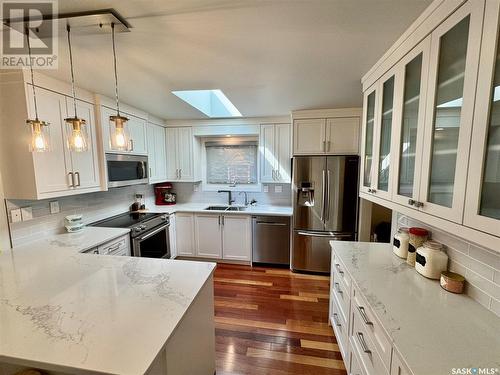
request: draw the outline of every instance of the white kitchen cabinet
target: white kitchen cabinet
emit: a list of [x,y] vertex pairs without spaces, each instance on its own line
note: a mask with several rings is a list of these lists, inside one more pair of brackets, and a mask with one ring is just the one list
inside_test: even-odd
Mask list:
[[103,145],[105,152],[114,153],[146,155],[148,142],[147,140],[146,119],[141,118],[122,111],[121,115],[127,117],[128,119],[124,126],[129,136],[129,144],[127,150],[116,150],[112,148],[111,138],[114,134],[114,125],[109,122],[109,116],[116,116],[116,109],[101,105],[100,108],[100,116],[101,126]]
[[379,97],[378,94],[378,85],[376,84],[364,93],[363,106],[363,120],[362,143],[362,149],[360,165],[361,174],[360,181],[360,191],[366,193],[371,193],[376,184],[375,179],[374,148],[375,143],[376,125],[378,117],[377,110]]
[[127,123],[130,137],[130,148],[129,153],[136,154],[147,155],[147,141],[146,124],[146,120],[129,114],[125,114],[129,119]]
[[222,220],[223,230],[222,234],[223,258],[227,260],[251,261],[252,241],[251,220],[251,216],[233,215],[223,215]]
[[469,164],[465,211],[464,218],[464,225],[489,233],[496,236],[500,236],[500,116],[500,103],[499,99],[500,85],[500,39],[499,35],[500,13],[500,0],[488,0],[486,4],[479,70],[473,126],[471,151]]
[[176,228],[176,214],[171,214],[169,217],[170,222],[169,233],[169,241],[170,247],[171,259],[175,259],[177,256],[177,249]]
[[306,119],[294,120],[293,127],[293,151],[294,155],[305,155],[324,154],[326,142],[325,137],[326,119],[322,118],[323,119]]
[[260,130],[260,139],[259,143],[260,157],[260,182],[265,183],[291,183],[291,155],[290,151],[291,137],[289,124],[262,124]]
[[204,214],[195,214],[195,227],[196,249],[196,255],[200,257],[213,258],[219,259],[222,258],[222,215]]
[[419,183],[421,174],[424,129],[425,125],[425,112],[430,46],[430,37],[427,37],[399,62],[396,69],[397,83],[395,97],[403,99],[396,102],[394,135],[391,152],[393,152],[394,172],[392,196],[393,201],[411,208],[418,208],[419,193],[420,189]]
[[462,223],[467,179],[467,166],[469,155],[479,58],[482,25],[484,9],[484,0],[471,0],[466,3],[431,33],[431,41],[428,94],[427,98],[422,170],[420,192],[421,211],[458,223]]
[[326,125],[326,145],[328,153],[333,152],[336,154],[359,154],[359,139],[360,121],[359,117],[341,117],[339,118],[328,118]]
[[[86,120],[86,129],[89,137],[87,151],[78,153],[70,151],[67,145],[67,137],[70,131],[64,120],[69,116],[73,116],[73,100],[56,92],[37,87],[36,92],[39,118],[50,123],[49,128],[49,151],[41,153],[33,153],[29,152],[26,140],[26,128],[21,129],[22,134],[16,135],[17,129],[10,129],[8,139],[3,138],[5,143],[0,147],[10,161],[9,165],[2,165],[6,197],[22,199],[42,199],[101,190],[98,166],[94,105],[77,99],[77,106],[78,116]],[[23,123],[29,118],[35,118],[32,89],[30,84],[19,83],[16,88],[11,90],[12,99],[16,100],[16,107],[5,106],[4,115],[12,119],[18,115],[22,115],[22,102],[26,104]],[[16,146],[18,140],[23,145]],[[3,123],[8,123],[13,120],[7,120]]]
[[411,373],[409,369],[405,366],[400,356],[396,351],[397,350],[393,349],[392,358],[391,364],[390,375],[410,375]]
[[166,145],[165,128],[161,126],[149,123],[147,125],[148,158],[149,168],[150,168],[149,179],[150,183],[155,183],[167,181]]
[[[187,182],[191,182],[196,181],[198,177],[197,168],[195,168],[195,162],[196,152],[199,149],[195,149],[195,141],[191,127],[180,127],[176,128],[166,128],[166,154],[167,158],[166,162],[167,168],[167,178],[172,181]],[[199,160],[196,160],[196,164],[199,164]]]
[[[77,113],[79,117],[86,120],[86,126],[88,141],[88,150],[84,152],[75,152],[70,150],[66,147],[64,147],[67,165],[71,164],[69,173],[73,173],[75,182],[72,188],[77,190],[100,187],[100,178],[98,154],[94,105],[83,101],[77,100]],[[67,117],[73,116],[73,99],[66,97]],[[70,132],[66,124],[64,127],[66,137],[68,137]]]
[[194,215],[191,213],[183,213],[179,212],[175,214],[176,218],[175,229],[176,240],[177,256],[195,256],[196,252],[195,253],[194,222]]
[[247,215],[226,215],[211,213],[195,213],[195,227],[194,231],[195,237],[196,250],[192,256],[203,258],[222,259],[232,261],[251,261],[251,247],[252,243],[251,232],[251,217]]
[[338,117],[334,117],[307,119],[300,119],[294,120],[293,135],[293,151],[294,155],[320,155],[329,154],[334,155],[359,154],[359,134],[360,124],[358,116],[340,115]]

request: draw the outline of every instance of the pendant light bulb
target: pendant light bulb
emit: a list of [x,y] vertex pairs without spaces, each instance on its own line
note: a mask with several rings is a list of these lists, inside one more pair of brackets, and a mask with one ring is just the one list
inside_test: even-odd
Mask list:
[[68,129],[67,133],[68,135],[68,141],[67,143],[70,150],[74,152],[84,152],[88,150],[88,145],[86,127],[86,122],[84,119],[77,117],[77,107],[75,89],[74,71],[73,67],[72,50],[70,34],[70,27],[71,26],[67,25],[67,36],[68,42],[70,63],[71,75],[72,90],[73,102],[74,116],[65,119]]
[[25,30],[30,64],[31,82],[33,97],[34,105],[35,119],[30,119],[26,120],[26,123],[29,127],[31,133],[30,135],[31,141],[30,139],[29,150],[32,152],[44,152],[49,151],[49,141],[50,137],[49,130],[49,123],[39,120],[38,113],[36,95],[34,80],[33,66],[32,65],[33,60],[31,56],[31,48],[29,34],[29,30],[27,27]]
[[112,38],[112,42],[113,60],[115,84],[115,92],[116,106],[117,114],[109,117],[110,125],[110,133],[111,147],[113,150],[124,151],[129,151],[131,143],[127,129],[126,124],[128,118],[121,115],[119,105],[118,81],[117,70],[117,64],[115,40],[115,24],[111,22]]

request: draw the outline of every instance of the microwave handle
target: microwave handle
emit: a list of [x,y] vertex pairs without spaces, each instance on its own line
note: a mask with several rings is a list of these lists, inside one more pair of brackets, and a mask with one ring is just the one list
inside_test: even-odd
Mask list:
[[146,166],[144,161],[141,161],[140,164],[140,173],[139,178],[142,179],[146,178],[147,177]]

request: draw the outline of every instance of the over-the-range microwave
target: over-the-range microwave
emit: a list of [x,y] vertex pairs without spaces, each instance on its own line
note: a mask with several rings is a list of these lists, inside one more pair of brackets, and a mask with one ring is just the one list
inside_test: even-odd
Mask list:
[[149,182],[148,177],[148,157],[146,156],[121,154],[116,154],[106,153],[106,160],[108,179],[108,187],[117,187],[141,184],[146,184]]

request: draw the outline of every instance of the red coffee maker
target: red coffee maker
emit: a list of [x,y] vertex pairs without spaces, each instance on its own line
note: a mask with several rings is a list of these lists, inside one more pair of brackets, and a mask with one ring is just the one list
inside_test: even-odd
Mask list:
[[155,193],[155,201],[156,205],[172,205],[176,204],[176,194],[171,191],[172,187],[172,183],[161,183],[163,184],[159,184],[154,187]]

